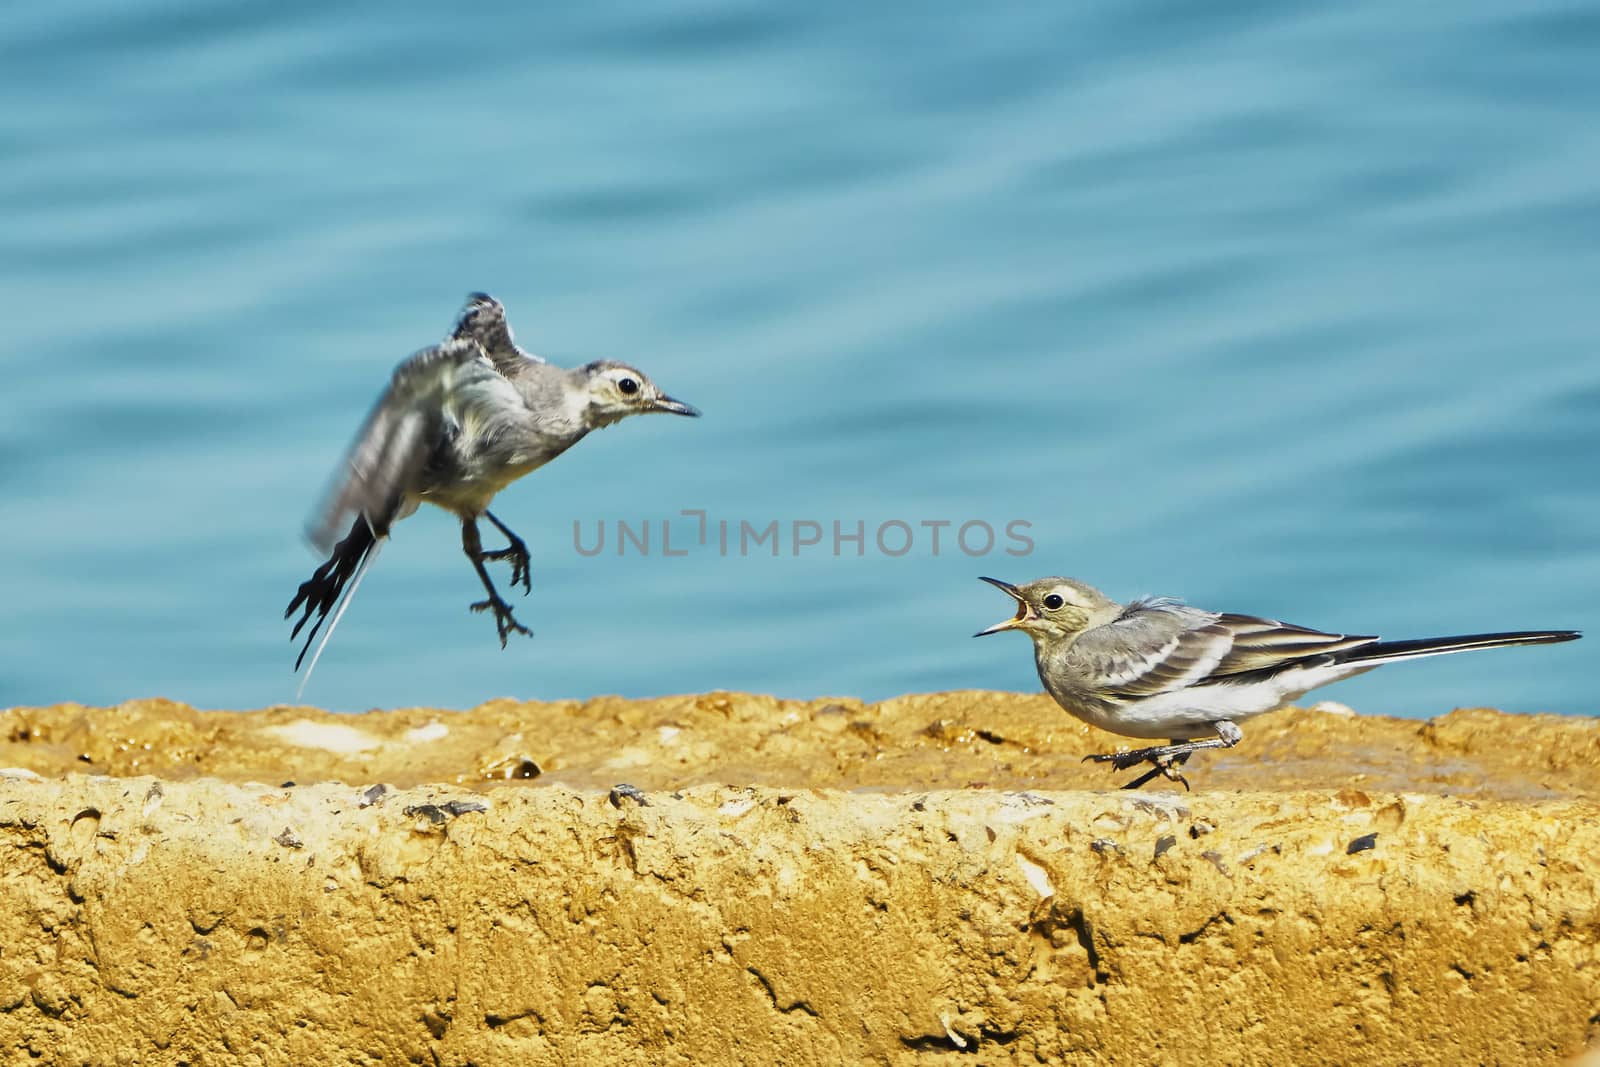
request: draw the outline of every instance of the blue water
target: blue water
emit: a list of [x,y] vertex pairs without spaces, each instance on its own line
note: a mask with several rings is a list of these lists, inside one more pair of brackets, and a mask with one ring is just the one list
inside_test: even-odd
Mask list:
[[[523,343],[560,363],[623,357],[707,413],[704,419],[640,418],[603,432],[503,494],[495,510],[534,547],[536,593],[517,605],[538,636],[500,650],[450,516],[429,508],[396,528],[305,696],[335,709],[724,689],[872,697],[950,687],[1038,688],[1022,637],[968,638],[1010,608],[975,576],[1077,575],[1122,598],[1152,592],[1327,628],[1401,636],[1547,626],[1599,629],[1600,501],[1594,468],[1600,442],[1600,10],[1590,3],[1092,4],[878,10],[826,4],[567,6],[218,5],[188,1],[12,6],[0,47],[0,301],[3,319],[0,705],[161,695],[212,707],[291,702],[297,681],[282,607],[315,563],[302,523],[393,364],[444,334],[469,289],[503,298]],[[1464,704],[1594,714],[1592,641],[1399,665],[1326,691],[1363,711],[1423,716]],[[572,532],[619,519],[653,523],[652,553],[581,555]],[[780,555],[717,551],[716,520],[782,523]],[[950,542],[968,520],[996,529],[996,549],[971,559]],[[874,533],[897,519],[915,536],[905,555],[880,553]],[[794,520],[822,523],[823,545],[791,551]],[[1030,523],[1031,555],[1007,556],[1010,521]],[[686,507],[707,510],[712,536],[699,546]],[[867,540],[832,553],[832,521]],[[936,556],[921,522],[951,521]]]

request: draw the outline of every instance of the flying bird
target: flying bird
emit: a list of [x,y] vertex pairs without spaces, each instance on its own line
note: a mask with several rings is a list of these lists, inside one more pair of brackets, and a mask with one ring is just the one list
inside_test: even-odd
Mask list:
[[[469,608],[493,614],[502,648],[512,632],[531,636],[496,589],[485,564],[503,561],[511,566],[511,584],[532,591],[527,544],[488,509],[495,496],[509,484],[558,457],[590,433],[633,415],[656,413],[699,416],[697,409],[664,393],[642,371],[614,360],[599,360],[567,370],[523,350],[515,342],[501,303],[485,293],[472,293],[450,337],[402,361],[362,427],[307,530],[311,543],[328,558],[300,587],[285,612],[286,620],[301,610],[290,640],[312,622],[294,667],[298,671],[324,623],[328,624],[305,676],[307,681],[350,599],[394,524],[427,502],[455,514],[461,523],[462,547],[487,595]],[[508,540],[507,548],[485,551],[480,538],[478,519],[486,519]]]

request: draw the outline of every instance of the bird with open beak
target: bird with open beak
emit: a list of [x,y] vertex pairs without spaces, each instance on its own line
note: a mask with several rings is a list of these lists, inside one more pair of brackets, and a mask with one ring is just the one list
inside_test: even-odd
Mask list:
[[1147,762],[1154,768],[1124,786],[1135,789],[1159,775],[1189,787],[1179,769],[1195,751],[1235,746],[1244,736],[1237,723],[1280,707],[1315,688],[1358,675],[1386,663],[1484,648],[1570,641],[1582,635],[1566,630],[1510,632],[1402,641],[1329,633],[1253,616],[1206,611],[1170,598],[1142,598],[1122,605],[1089,585],[1065,577],[1046,577],[1021,586],[984,577],[1016,602],[1016,615],[976,633],[978,637],[1015,629],[1032,639],[1039,678],[1056,702],[1075,717],[1109,732],[1140,739],[1170,739],[1172,743],[1086,757],[1123,771]]

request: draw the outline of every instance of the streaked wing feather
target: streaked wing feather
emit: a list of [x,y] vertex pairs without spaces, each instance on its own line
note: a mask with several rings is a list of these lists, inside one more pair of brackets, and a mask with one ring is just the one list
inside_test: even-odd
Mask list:
[[445,394],[475,373],[492,376],[496,372],[475,340],[453,338],[441,344],[419,351],[400,365],[359,432],[322,503],[308,527],[308,535],[319,550],[329,553],[339,532],[358,514],[364,516],[378,536],[384,536],[445,428]]
[[1094,677],[1097,693],[1116,701],[1134,701],[1194,686],[1225,682],[1240,674],[1284,667],[1373,643],[1376,637],[1331,634],[1250,616],[1208,613],[1169,602],[1143,602],[1132,606],[1113,622],[1084,634],[1073,647],[1074,658]]
[[1377,636],[1336,634],[1288,624],[1275,620],[1231,613],[1220,615],[1218,623],[1229,630],[1232,647],[1213,672],[1215,678],[1287,665],[1303,659],[1342,652],[1379,641]]
[[1178,631],[1159,650],[1152,649],[1151,654],[1127,661],[1130,670],[1123,673],[1125,680],[1107,685],[1110,694],[1122,699],[1138,699],[1199,684],[1211,676],[1230,651],[1230,642],[1226,629],[1214,623]]

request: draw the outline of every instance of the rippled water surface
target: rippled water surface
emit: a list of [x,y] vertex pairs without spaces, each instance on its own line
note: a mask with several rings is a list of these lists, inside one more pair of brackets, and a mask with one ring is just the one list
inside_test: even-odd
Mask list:
[[[842,6],[443,7],[79,3],[14,7],[0,50],[0,294],[5,309],[0,704],[161,696],[245,708],[294,698],[284,603],[316,562],[300,537],[304,518],[394,362],[443,334],[468,289],[504,299],[523,343],[559,362],[627,358],[707,413],[701,422],[654,417],[613,427],[506,492],[495,510],[534,546],[536,591],[518,607],[539,636],[499,649],[449,515],[428,509],[398,527],[319,668],[306,699],[337,708],[739,688],[796,696],[1037,685],[1023,638],[967,639],[1009,609],[976,575],[1076,574],[1123,598],[1152,591],[1329,628],[1403,636],[1545,626],[1600,629],[1595,600],[1600,429],[1600,12],[1590,3],[1393,4],[1332,5],[1122,3],[865,11]],[[1328,691],[1365,711],[1430,715],[1462,703],[1593,714],[1592,642],[1404,664]],[[576,551],[573,525],[651,522],[651,554]],[[781,550],[719,551],[716,522],[780,523]],[[952,539],[969,520],[997,530],[993,552],[971,559]],[[793,553],[794,522],[817,522],[823,543]],[[1008,556],[1010,521],[1026,521],[1032,554]],[[867,538],[833,555],[832,522]]]

